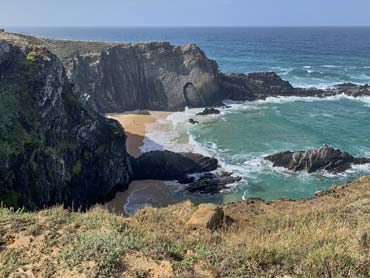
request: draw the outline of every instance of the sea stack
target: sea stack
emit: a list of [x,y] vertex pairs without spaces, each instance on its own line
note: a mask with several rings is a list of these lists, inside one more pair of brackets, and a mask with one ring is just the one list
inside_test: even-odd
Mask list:
[[271,161],[274,167],[283,167],[293,171],[304,171],[311,173],[323,170],[334,173],[339,173],[350,169],[352,164],[363,164],[370,163],[370,158],[356,158],[348,153],[332,147],[328,145],[324,145],[319,148],[311,150],[294,152],[288,151],[279,153],[265,157],[265,159]]

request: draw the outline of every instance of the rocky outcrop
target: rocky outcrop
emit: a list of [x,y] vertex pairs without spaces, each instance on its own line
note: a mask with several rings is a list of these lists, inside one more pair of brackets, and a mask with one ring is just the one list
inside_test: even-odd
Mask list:
[[265,157],[266,160],[273,162],[273,167],[283,167],[293,171],[306,171],[310,173],[315,172],[322,170],[335,173],[342,172],[350,168],[352,164],[361,164],[370,163],[370,158],[356,158],[346,152],[336,149],[327,145],[324,145],[317,149],[305,151],[291,152],[289,151],[280,153]]
[[277,95],[282,95],[291,94],[294,89],[292,85],[288,82],[281,79],[276,73],[272,72],[259,72],[261,73],[239,74],[234,73],[232,74],[224,74],[221,76],[223,89],[226,98],[234,100],[251,100],[262,99],[266,97],[266,95],[272,96]]
[[208,115],[212,115],[212,114],[216,115],[221,113],[221,111],[215,108],[206,108],[201,112],[200,112],[195,115],[201,116]]
[[[103,44],[96,44],[88,42],[52,41],[48,40],[48,47],[63,59],[69,78],[83,98],[98,111],[102,113],[122,112],[139,109],[168,110],[172,111],[181,110],[185,107],[202,107],[221,102],[222,98],[219,81],[218,65],[213,61],[208,59],[202,50],[193,44],[181,46],[174,46],[166,42]],[[65,49],[76,49],[66,53]]]
[[129,43],[108,43],[54,40],[17,35],[23,39],[47,48],[61,59],[67,70],[67,75],[74,86],[74,91],[84,101],[97,111],[101,113],[123,112],[139,109],[149,109],[174,111],[182,110],[186,107],[200,107],[221,105],[223,100],[227,99],[244,101],[263,99],[273,96],[296,96],[305,97],[310,96],[325,97],[344,93],[353,96],[370,95],[370,89],[368,85],[361,86],[352,84],[342,84],[327,90],[299,88],[294,88],[288,81],[284,81],[275,72],[264,72],[244,74],[235,73],[227,74],[219,72],[217,63],[207,58],[203,51],[193,44],[181,46],[174,46],[165,42]]
[[275,72],[258,72],[257,73],[241,74],[220,74],[223,94],[225,99],[238,100],[242,101],[249,100],[251,101],[261,99],[265,99],[268,97],[291,96],[306,97],[325,97],[343,94],[354,97],[365,96],[370,96],[370,85],[358,85],[350,83],[340,84],[326,90],[314,88],[295,88],[287,81],[282,80]]
[[213,171],[218,168],[218,163],[217,159],[206,157],[199,154],[189,153],[176,153],[168,151],[152,151],[141,155],[138,159],[131,159],[134,179],[139,180],[151,179],[166,180],[178,180],[182,182],[188,181],[188,174]]
[[199,229],[206,228],[212,230],[213,230],[219,227],[224,223],[224,219],[225,217],[224,212],[222,208],[214,204],[201,204],[198,208],[193,214],[190,219],[186,222],[186,226],[187,226],[193,229]]
[[223,190],[228,189],[228,185],[241,181],[243,179],[240,177],[233,177],[231,173],[222,173],[221,175],[217,174],[209,173],[205,173],[195,180],[191,182],[186,186],[185,190],[192,193],[197,192],[203,194],[215,194],[219,193]]
[[6,204],[17,207],[24,206],[30,209],[63,203],[66,207],[85,208],[94,203],[101,202],[114,191],[126,189],[131,177],[131,169],[126,151],[124,132],[117,122],[105,118],[90,110],[79,102],[79,98],[73,94],[72,87],[68,81],[63,65],[57,57],[45,48],[36,46],[18,36],[14,36],[4,33],[0,37],[0,200]]
[[188,120],[189,123],[193,125],[200,123],[199,122],[191,118],[191,119]]

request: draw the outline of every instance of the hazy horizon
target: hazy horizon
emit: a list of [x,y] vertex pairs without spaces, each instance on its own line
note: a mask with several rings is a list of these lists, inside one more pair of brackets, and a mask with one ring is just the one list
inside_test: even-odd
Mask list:
[[207,26],[187,25],[135,25],[137,26],[131,25],[121,26],[119,25],[113,26],[105,25],[107,26],[101,25],[78,25],[72,26],[64,25],[66,26],[60,25],[61,26],[53,25],[46,26],[28,25],[0,25],[0,27],[7,28],[369,28],[370,24],[368,25],[297,25],[293,26],[281,25],[271,26],[265,25],[267,26],[259,25],[226,25],[222,26],[212,25]]
[[249,0],[190,0],[186,1],[160,0],[155,1],[143,0],[130,1],[126,0],[108,0],[104,2],[96,0],[81,0],[77,1],[69,0],[62,1],[52,0],[14,0],[2,3],[0,13],[0,26],[17,27],[366,27],[370,26],[370,18],[368,14],[370,7],[370,1],[366,0],[349,1],[345,0],[284,0],[280,1],[268,0],[253,1]]

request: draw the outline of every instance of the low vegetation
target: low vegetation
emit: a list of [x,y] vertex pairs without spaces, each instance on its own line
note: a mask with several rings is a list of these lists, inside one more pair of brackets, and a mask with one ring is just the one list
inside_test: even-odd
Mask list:
[[131,218],[111,214],[102,207],[96,207],[85,213],[70,212],[59,207],[52,208],[32,213],[4,208],[0,208],[0,273],[4,277],[50,277],[287,277],[370,277],[370,178],[361,178],[360,180],[342,187],[333,187],[329,193],[312,199],[295,202],[284,200],[268,203],[257,200],[226,205],[222,209],[233,219],[233,223],[212,231],[204,229],[190,230],[185,224],[196,208],[190,201],[160,209],[143,209]]

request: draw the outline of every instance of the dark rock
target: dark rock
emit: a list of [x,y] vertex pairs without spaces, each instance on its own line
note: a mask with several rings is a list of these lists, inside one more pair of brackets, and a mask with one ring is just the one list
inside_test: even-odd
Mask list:
[[201,112],[197,113],[196,115],[208,115],[215,114],[219,114],[221,113],[220,110],[219,110],[215,108],[206,108]]
[[222,99],[218,78],[219,72],[217,63],[207,58],[204,52],[194,44],[179,46],[174,46],[167,42],[125,43],[106,43],[84,42],[49,40],[39,41],[61,58],[68,72],[68,76],[82,94],[82,97],[88,96],[87,103],[101,113],[123,112],[138,109],[165,110],[173,111],[182,110],[186,107],[203,107],[220,103]]
[[166,180],[179,180],[184,181],[188,180],[187,175],[200,172],[208,172],[217,169],[218,165],[217,159],[206,157],[199,154],[189,153],[176,153],[168,151],[152,151],[141,155],[138,159],[131,158],[134,177],[134,179],[139,180],[151,179]]
[[250,100],[263,99],[269,96],[283,95],[287,95],[291,94],[294,90],[293,86],[287,81],[282,80],[276,73],[272,72],[260,72],[258,73],[240,74],[236,73],[228,74],[223,74],[220,76],[223,89],[222,89],[225,95],[224,99],[241,100]]
[[189,184],[186,188],[186,190],[193,193],[194,192],[198,192],[202,194],[215,194],[219,193],[222,189],[227,189],[227,185],[230,184],[241,181],[242,177],[234,177],[229,173],[224,173],[221,175],[214,174],[210,173],[205,173],[207,174],[202,175],[199,179]]
[[112,191],[126,189],[131,178],[131,170],[125,144],[126,137],[120,125],[115,121],[104,118],[80,103],[67,79],[63,65],[57,57],[44,48],[30,44],[20,37],[5,33],[0,35],[0,185],[0,201],[9,206],[32,209],[59,204],[75,208],[86,208],[98,202],[103,202]]
[[245,74],[236,73],[226,74],[219,71],[217,63],[207,58],[203,51],[193,44],[182,46],[174,46],[164,42],[130,43],[106,43],[43,39],[19,34],[19,38],[47,48],[61,59],[65,66],[69,80],[74,86],[75,93],[86,103],[100,113],[109,113],[131,111],[136,109],[181,110],[187,107],[207,107],[221,105],[223,100],[228,99],[241,101],[265,99],[269,97],[288,96],[309,97],[325,97],[341,94],[345,94],[356,97],[370,95],[370,85],[341,84],[326,90],[314,88],[296,88],[273,72],[261,72]]
[[146,110],[136,110],[128,112],[131,114],[142,115],[150,115],[150,112]]
[[327,145],[323,145],[318,149],[303,151],[291,152],[289,151],[280,153],[265,157],[266,160],[273,162],[273,167],[283,167],[293,171],[306,171],[310,173],[318,171],[323,170],[336,173],[338,172],[342,172],[350,168],[352,164],[361,164],[370,163],[370,159],[364,158],[355,158],[346,152],[343,152],[338,149],[335,149]]
[[189,119],[188,123],[189,121],[189,123],[195,125],[193,124],[198,124],[199,122],[193,119]]

